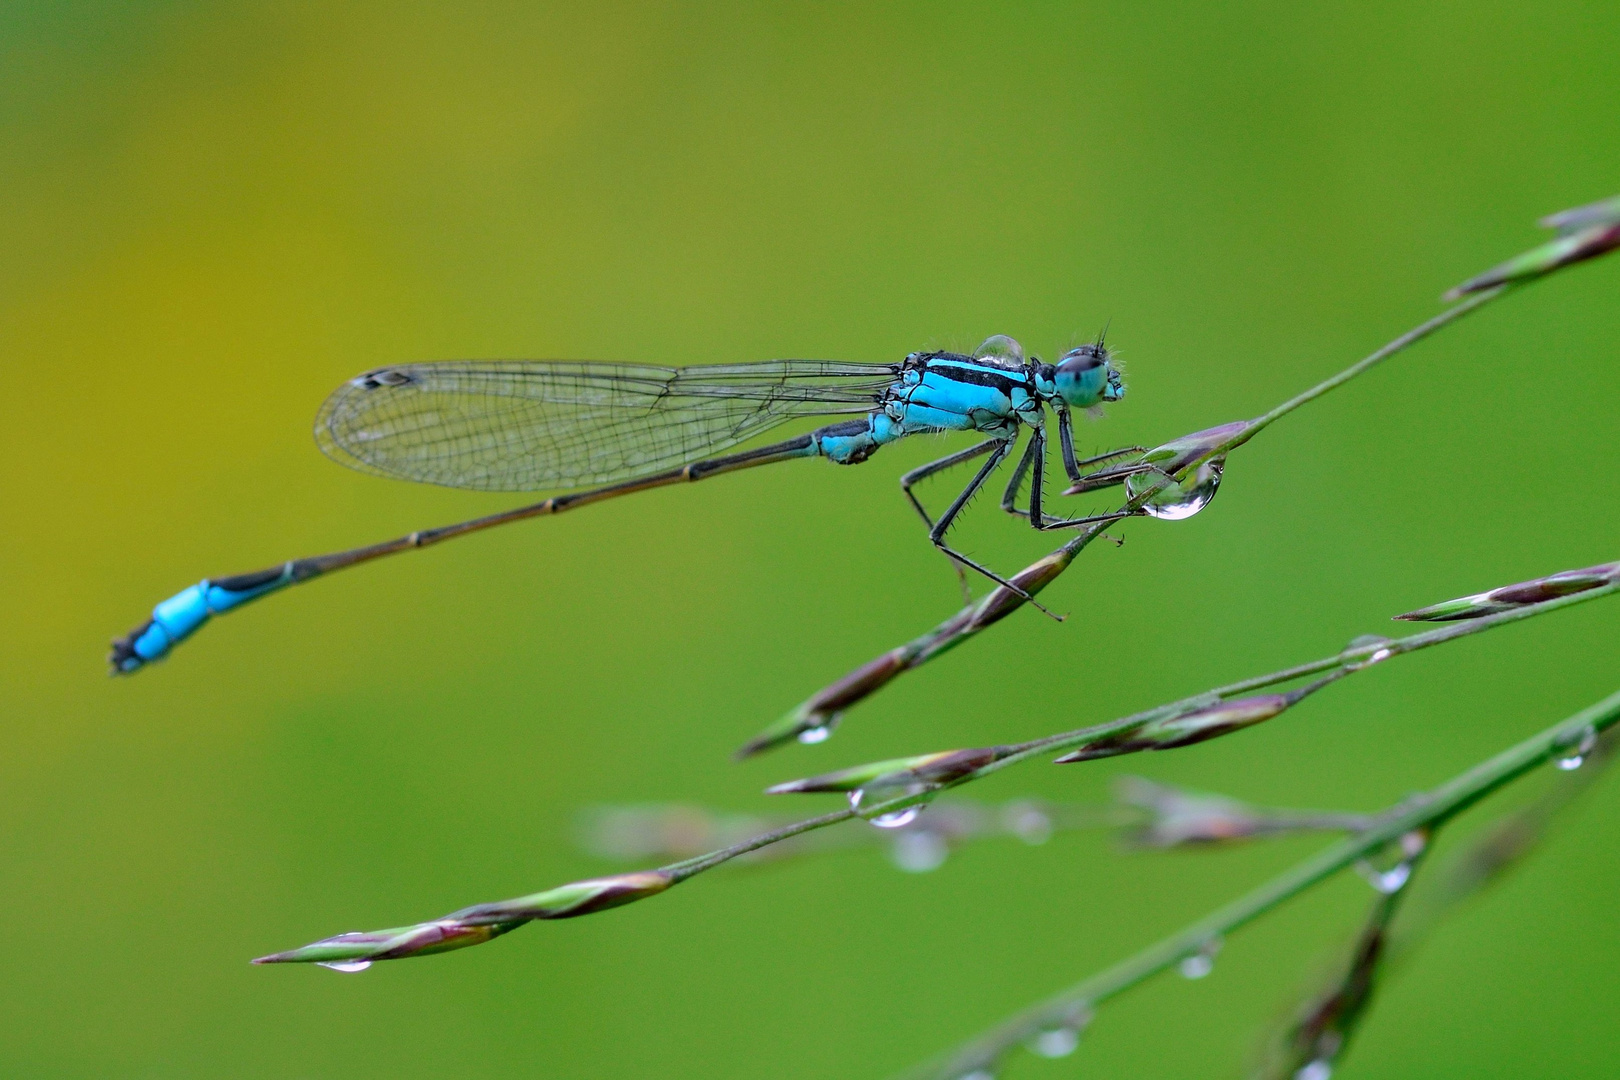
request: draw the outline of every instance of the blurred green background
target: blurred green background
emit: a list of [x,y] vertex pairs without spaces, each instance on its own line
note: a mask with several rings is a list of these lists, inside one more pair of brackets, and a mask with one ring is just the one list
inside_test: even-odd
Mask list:
[[[328,464],[308,437],[315,406],[344,377],[392,361],[473,356],[585,357],[689,364],[799,355],[881,361],[1008,332],[1047,358],[1111,320],[1131,396],[1079,434],[1083,450],[1164,438],[1264,410],[1435,311],[1440,290],[1538,241],[1536,216],[1620,191],[1620,10],[1612,4],[757,5],[7,4],[0,12],[0,507],[1,882],[6,900],[0,1072],[25,1077],[884,1077],[1180,926],[1320,846],[1311,838],[1201,854],[1123,856],[1100,834],[970,846],[931,875],[898,874],[875,848],[714,875],[621,913],[535,927],[485,948],[343,976],[315,968],[253,969],[247,958],[349,929],[395,925],[602,871],[568,840],[573,813],[592,802],[667,800],[762,810],[766,783],[880,757],[1039,736],[1330,652],[1401,610],[1542,573],[1616,558],[1619,260],[1582,267],[1515,296],[1271,429],[1233,460],[1220,499],[1194,521],[1132,525],[1123,549],[1097,544],[1047,595],[1066,625],[1025,612],[859,708],[832,742],[733,766],[728,751],[830,678],[931,626],[960,602],[894,482],[941,447],[918,439],[853,470],[801,462],[623,500],[356,570],[234,614],[133,680],[104,676],[104,645],[182,585],[510,506],[514,501],[381,481]],[[1099,800],[1125,771],[1279,804],[1372,810],[1436,782],[1613,690],[1617,608],[1608,601],[1389,664],[1255,731],[1169,755],[1003,773],[975,794]],[[1620,784],[1600,784],[1524,871],[1446,924],[1380,999],[1341,1074],[1348,1077],[1612,1076],[1619,977]],[[1017,1061],[1014,1076],[1239,1076],[1259,1031],[1349,936],[1370,894],[1347,876],[1239,935],[1203,982],[1167,977],[1106,1008],[1074,1058]],[[961,536],[969,549],[1010,570],[1050,547],[981,501]]]

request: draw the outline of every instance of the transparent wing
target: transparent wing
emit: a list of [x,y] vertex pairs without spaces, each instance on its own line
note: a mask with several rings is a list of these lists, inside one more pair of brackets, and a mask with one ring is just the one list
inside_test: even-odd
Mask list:
[[683,464],[731,447],[794,417],[869,412],[898,373],[900,366],[805,360],[778,360],[743,364],[681,368],[597,362],[541,361],[456,361],[403,365],[371,371],[344,384],[325,401],[316,419],[315,436],[323,452],[344,465],[371,473],[459,488],[495,491],[537,490],[612,483]]

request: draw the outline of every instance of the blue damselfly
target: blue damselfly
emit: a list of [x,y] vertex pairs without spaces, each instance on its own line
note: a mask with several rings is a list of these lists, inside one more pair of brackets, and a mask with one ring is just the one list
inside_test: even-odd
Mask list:
[[[794,458],[821,457],[842,465],[863,462],[884,445],[918,432],[973,431],[986,440],[904,474],[900,486],[927,526],[932,543],[956,562],[1028,598],[1027,593],[948,544],[947,533],[967,502],[1014,449],[1024,426],[1032,432],[1003,496],[1002,507],[1040,530],[1076,527],[1100,518],[1052,518],[1042,510],[1042,481],[1047,449],[1046,406],[1055,412],[1062,459],[1071,482],[1084,483],[1084,466],[1142,450],[1136,446],[1082,461],[1075,458],[1070,409],[1094,409],[1124,396],[1123,382],[1103,339],[1067,351],[1055,365],[1026,358],[1016,340],[997,334],[972,354],[917,352],[894,364],[788,360],[680,368],[599,362],[461,361],[397,365],[365,373],[340,386],[321,407],[314,431],[322,451],[341,464],[372,474],[472,490],[511,491],[582,488],[515,509],[342,552],[297,559],[257,572],[201,581],[157,605],[148,621],[112,645],[112,671],[130,673],[163,656],[215,614],[330,571],[514,521],[552,514],[612,497]],[[980,457],[987,458],[971,481],[936,519],[911,489],[929,476]],[[783,442],[722,456],[712,456],[795,418],[853,415]],[[1026,509],[1015,504],[1026,475],[1031,485]]]

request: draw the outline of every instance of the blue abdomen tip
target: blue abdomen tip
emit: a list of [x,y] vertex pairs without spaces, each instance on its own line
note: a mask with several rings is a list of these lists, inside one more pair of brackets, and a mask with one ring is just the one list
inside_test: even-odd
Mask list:
[[178,644],[194,633],[214,615],[223,613],[293,582],[292,564],[275,569],[223,579],[217,582],[206,580],[187,588],[158,604],[145,624],[124,637],[113,642],[110,662],[115,673],[132,673],[149,663],[163,658]]

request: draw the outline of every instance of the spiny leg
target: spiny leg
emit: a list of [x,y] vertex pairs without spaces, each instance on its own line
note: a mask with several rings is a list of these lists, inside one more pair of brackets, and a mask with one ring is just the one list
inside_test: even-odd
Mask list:
[[[1146,453],[1146,448],[1138,446],[1128,446],[1079,460],[1076,464],[1080,466],[1090,465],[1135,453]],[[1072,479],[1079,479],[1079,476]]]
[[[1014,471],[1002,498],[1002,509],[1007,513],[1030,520],[1037,529],[1041,527],[1027,510],[1020,510],[1016,504],[1017,494],[1025,476],[1033,466],[1036,478],[1032,481],[1032,500],[1038,503],[1044,495],[1043,478],[1047,447],[1047,438],[1044,428],[1036,427],[1032,438]],[[1063,409],[1059,413],[1059,438],[1063,453],[1065,469],[1072,481],[1077,481],[1086,475],[1080,467],[1143,451],[1142,447],[1126,447],[1077,461],[1074,456],[1068,411]],[[1040,497],[1035,494],[1036,488],[1041,491]]]
[[[1090,490],[1096,490],[1104,486],[1114,486],[1134,477],[1156,474],[1163,479],[1156,483],[1151,495],[1180,483],[1175,476],[1156,465],[1138,463],[1120,471],[1106,484]],[[1134,516],[1146,516],[1150,512],[1139,505],[1136,509],[1089,517],[1054,521],[1038,527],[1045,529],[1075,527],[1092,523],[1119,520]],[[1116,545],[1122,545],[1124,540],[1116,540]]]
[[[912,490],[913,486],[923,480],[988,452],[1001,445],[1002,440],[990,439],[984,442],[926,464],[904,474],[900,479],[902,491],[924,521],[927,528],[932,532],[935,523]],[[962,564],[952,559],[951,564],[958,578],[965,602],[971,602],[971,593]]]
[[1072,419],[1070,411],[1065,407],[1057,407],[1060,446],[1065,469],[1071,483],[1080,481],[1088,475],[1084,471],[1084,466],[1092,465],[1130,454],[1146,452],[1146,448],[1138,446],[1125,447],[1083,459],[1076,459],[1073,441]]
[[1064,466],[1071,483],[1079,481],[1083,474],[1079,463],[1076,459],[1074,450],[1071,413],[1067,407],[1061,405],[1056,408],[1058,420],[1060,448]]
[[[1106,489],[1117,485],[1134,475],[1155,470],[1155,466],[1137,462],[1130,462],[1119,465],[1105,467],[1084,473],[1072,483],[1066,494],[1077,494]],[[1084,459],[1077,464],[1085,465],[1108,461],[1135,453],[1146,452],[1140,447],[1127,447]]]
[[[1061,527],[1069,521],[1045,518],[1038,509],[1044,498],[1043,478],[1047,446],[1047,438],[1041,428],[1037,428],[1014,470],[1004,491],[1001,506],[1006,513],[1029,520],[1034,528],[1040,530]],[[1030,511],[1017,507],[1016,500],[1024,479],[1032,468],[1034,473],[1031,483],[1031,505],[1035,510],[1035,517]],[[1075,464],[1088,464],[1141,451],[1135,447],[1121,449],[1081,461]],[[1071,520],[1083,524],[1123,515],[1102,515]],[[1072,458],[1072,445],[1067,456]]]
[[1002,510],[1010,515],[1027,518],[1029,513],[1018,508],[1016,502],[1019,490],[1036,454],[1044,454],[1044,447],[1033,437],[1027,445],[1023,454],[1015,467],[1003,494],[1001,505]]
[[970,483],[953,501],[930,531],[930,541],[946,555],[1004,587],[1052,618],[1062,622],[1062,618],[1036,602],[1031,594],[960,552],[950,547],[945,541],[945,536],[954,520],[972,497],[1007,456],[1017,439],[1011,438],[999,443]]
[[[1036,427],[1032,438],[1030,452],[1026,452],[1026,458],[1032,458],[1032,475],[1028,518],[1032,526],[1039,531],[1081,527],[1085,525],[1118,520],[1141,513],[1136,511],[1063,519],[1052,519],[1045,516],[1042,509],[1043,475],[1045,456],[1046,437],[1043,428]],[[1132,451],[1126,450],[1100,456],[1104,459]]]

